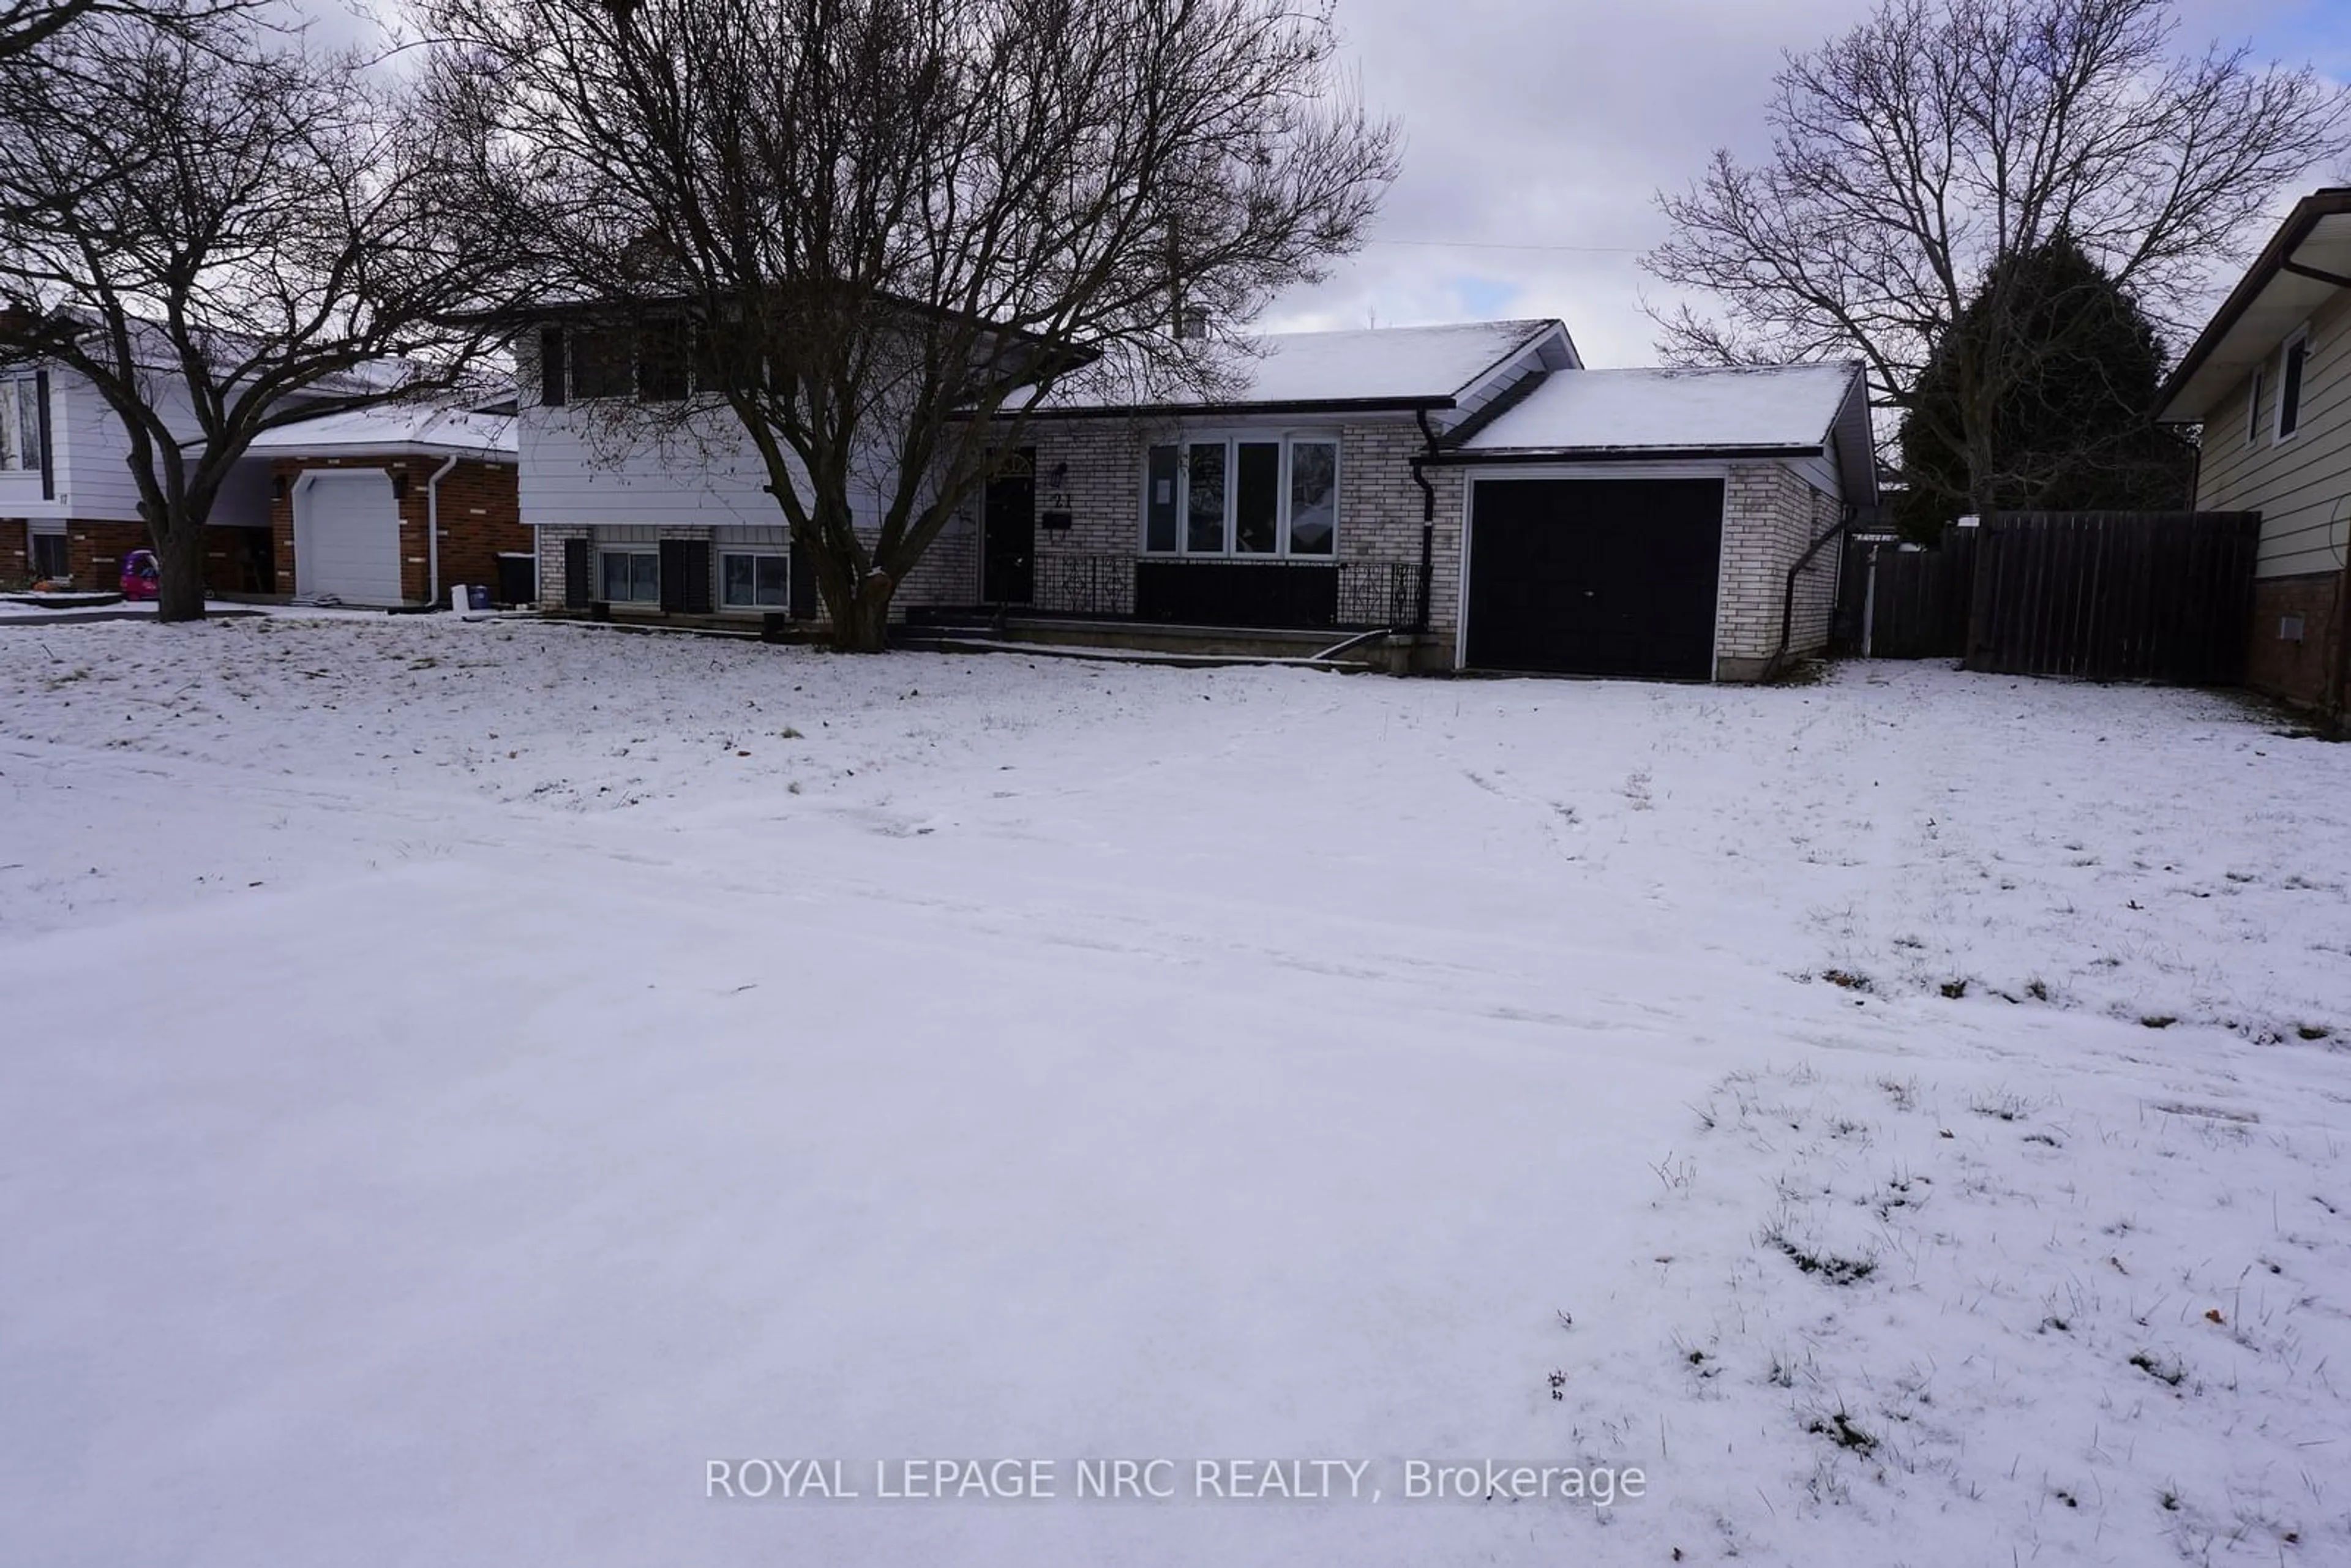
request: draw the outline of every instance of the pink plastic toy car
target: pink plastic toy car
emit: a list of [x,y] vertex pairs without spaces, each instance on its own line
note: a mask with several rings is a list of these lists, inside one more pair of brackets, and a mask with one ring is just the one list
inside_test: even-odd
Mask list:
[[143,549],[131,550],[123,559],[120,578],[120,590],[124,600],[135,601],[152,601],[158,597],[159,566],[153,552]]

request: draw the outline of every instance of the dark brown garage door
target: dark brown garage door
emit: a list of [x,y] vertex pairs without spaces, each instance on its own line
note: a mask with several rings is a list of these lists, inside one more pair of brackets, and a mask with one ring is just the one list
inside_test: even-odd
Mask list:
[[1723,497],[1720,480],[1479,480],[1473,487],[1465,662],[1474,669],[1708,680],[1712,672]]

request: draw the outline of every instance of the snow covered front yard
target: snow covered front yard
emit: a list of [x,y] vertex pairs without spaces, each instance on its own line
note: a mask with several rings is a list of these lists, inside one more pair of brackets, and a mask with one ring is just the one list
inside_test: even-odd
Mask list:
[[[280,617],[182,629],[129,622],[0,631],[0,1559],[30,1564],[1263,1563],[2346,1563],[2351,1534],[2351,755],[2227,698],[1851,665],[1820,686],[1750,690],[1135,668],[1012,656],[869,658],[514,622]],[[908,1500],[906,1460],[1016,1460],[1053,1496]],[[1610,1502],[1506,1497],[1515,1468],[1643,1479]],[[808,1459],[860,1496],[742,1496],[737,1482]],[[1175,1495],[1081,1499],[1081,1466],[1125,1459]],[[1470,1498],[1408,1496],[1414,1464],[1484,1468]]]

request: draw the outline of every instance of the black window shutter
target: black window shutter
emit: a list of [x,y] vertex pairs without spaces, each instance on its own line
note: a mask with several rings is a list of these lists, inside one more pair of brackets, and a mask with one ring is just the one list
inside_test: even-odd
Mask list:
[[542,405],[549,407],[561,407],[567,405],[568,356],[564,329],[559,326],[542,329],[540,363],[542,384]]
[[806,552],[799,539],[793,539],[789,546],[788,573],[788,605],[790,615],[797,620],[812,620],[818,615],[819,595],[815,576],[808,562]]
[[659,542],[661,607],[664,612],[685,613],[708,613],[712,608],[710,548],[706,539],[665,539]]
[[56,499],[56,484],[53,456],[49,391],[51,386],[47,370],[38,370],[34,379],[38,439],[38,460],[41,475],[43,500]]
[[569,608],[586,608],[594,599],[592,548],[590,540],[581,537],[564,540],[565,584],[565,605]]

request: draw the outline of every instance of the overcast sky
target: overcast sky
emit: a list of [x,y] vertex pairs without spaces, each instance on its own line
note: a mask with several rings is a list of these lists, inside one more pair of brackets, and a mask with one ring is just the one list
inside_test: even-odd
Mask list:
[[[1263,324],[1290,329],[1408,324],[1517,316],[1557,317],[1567,323],[1588,363],[1599,368],[1655,363],[1655,332],[1641,302],[1667,297],[1638,270],[1637,257],[1666,236],[1654,193],[1687,183],[1719,145],[1752,157],[1770,145],[1762,114],[1782,51],[1811,49],[1869,15],[1876,0],[1336,0],[1348,56],[1372,108],[1401,120],[1406,141],[1404,167],[1364,251],[1339,264],[1327,285],[1277,302]],[[2351,0],[2179,0],[2182,46],[2248,41],[2262,57],[2309,64],[2351,82]],[[294,0],[316,16],[320,38],[341,42],[356,34],[355,0]]]
[[[1338,0],[1338,15],[1372,106],[1402,118],[1407,139],[1404,172],[1389,196],[1371,245],[1313,293],[1280,302],[1269,323],[1290,327],[1406,323],[1521,315],[1563,319],[1589,364],[1617,367],[1655,362],[1654,330],[1639,306],[1661,291],[1638,270],[1637,256],[1665,237],[1654,192],[1687,183],[1717,145],[1752,154],[1769,148],[1762,115],[1782,51],[1811,48],[1869,14],[1870,0]],[[2351,0],[2181,0],[2182,41],[2250,41],[2261,55],[2312,64],[2351,81]]]

